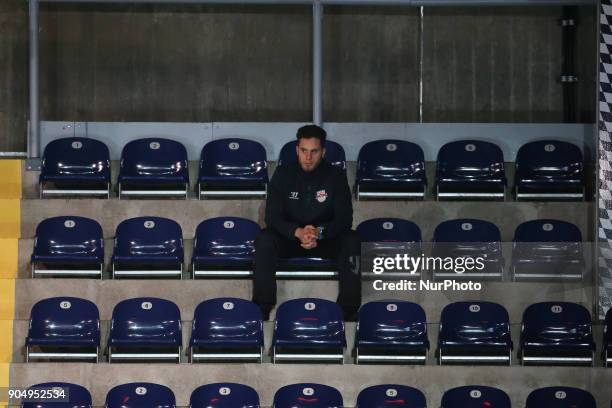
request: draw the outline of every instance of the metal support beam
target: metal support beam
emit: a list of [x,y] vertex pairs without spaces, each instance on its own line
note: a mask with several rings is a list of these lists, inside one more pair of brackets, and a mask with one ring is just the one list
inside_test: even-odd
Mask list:
[[30,124],[28,138],[28,158],[40,158],[40,141],[39,92],[39,38],[38,34],[39,26],[39,0],[30,0],[29,7],[29,70],[30,75],[29,82]]
[[322,91],[323,69],[323,4],[318,0],[313,1],[313,88],[313,122],[321,127],[323,118],[323,98]]

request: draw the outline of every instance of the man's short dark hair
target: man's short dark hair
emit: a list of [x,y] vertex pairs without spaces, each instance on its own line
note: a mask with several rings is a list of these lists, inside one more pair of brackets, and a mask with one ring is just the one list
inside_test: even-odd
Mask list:
[[297,132],[296,136],[298,140],[304,138],[308,139],[311,138],[315,138],[319,139],[322,147],[326,146],[325,145],[326,137],[326,131],[322,128],[316,125],[312,124],[313,125],[306,125],[299,128]]

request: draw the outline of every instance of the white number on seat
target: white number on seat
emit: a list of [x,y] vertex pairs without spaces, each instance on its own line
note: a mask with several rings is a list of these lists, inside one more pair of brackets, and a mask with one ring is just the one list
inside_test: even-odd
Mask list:
[[482,395],[481,391],[479,390],[474,390],[470,391],[470,397],[476,399],[480,398]]
[[397,311],[397,305],[395,304],[388,304],[386,307],[387,311],[393,312]]

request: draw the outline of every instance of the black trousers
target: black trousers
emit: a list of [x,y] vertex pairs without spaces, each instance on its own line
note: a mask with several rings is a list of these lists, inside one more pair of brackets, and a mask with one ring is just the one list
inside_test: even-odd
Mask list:
[[320,257],[334,259],[338,267],[339,294],[337,302],[345,311],[356,311],[361,303],[361,279],[358,260],[360,254],[361,246],[359,237],[355,231],[350,230],[332,239],[325,239],[317,242],[317,247],[308,250],[301,247],[298,239],[289,239],[271,229],[264,229],[255,239],[254,273],[253,280],[253,301],[263,309],[270,310],[276,303],[276,289],[275,274],[279,258],[300,257]]

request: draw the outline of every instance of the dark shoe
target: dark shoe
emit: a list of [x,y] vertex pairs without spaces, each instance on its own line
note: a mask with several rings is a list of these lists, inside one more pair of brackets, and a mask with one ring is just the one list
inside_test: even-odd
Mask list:
[[358,308],[352,307],[342,307],[344,320],[346,322],[356,322],[358,319]]
[[261,311],[263,321],[267,321],[269,320],[271,311],[273,307],[271,306],[258,305]]

